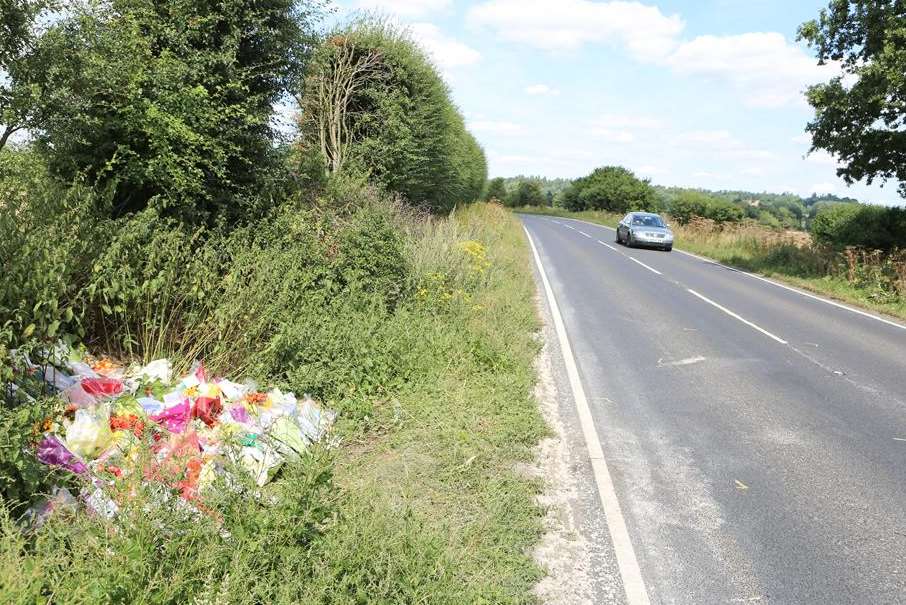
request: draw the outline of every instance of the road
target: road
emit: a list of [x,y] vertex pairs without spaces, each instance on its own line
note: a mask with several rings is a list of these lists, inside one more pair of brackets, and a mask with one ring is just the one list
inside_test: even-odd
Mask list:
[[626,248],[615,243],[614,230],[579,221],[541,216],[522,216],[559,310],[598,441],[622,519],[612,513],[607,520],[611,539],[625,527],[631,549],[614,541],[623,581],[631,580],[633,559],[651,603],[906,603],[906,328],[787,289],[688,254]]

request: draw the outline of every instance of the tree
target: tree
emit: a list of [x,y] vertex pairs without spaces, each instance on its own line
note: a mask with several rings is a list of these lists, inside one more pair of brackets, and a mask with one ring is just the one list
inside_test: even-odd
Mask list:
[[116,215],[136,211],[152,205],[165,213],[192,221],[253,219],[272,203],[265,192],[278,171],[277,134],[273,123],[274,105],[297,89],[314,40],[314,24],[321,12],[318,0],[224,0],[220,2],[153,2],[149,0],[112,0],[78,5],[47,33],[62,59],[53,65],[47,78],[51,109],[37,136],[54,173],[67,180],[82,177],[111,191]]
[[640,180],[627,168],[610,166],[596,169],[588,176],[576,180],[566,190],[563,195],[563,203],[566,208],[573,211],[588,210],[602,210],[621,213],[631,210],[651,210],[656,202],[655,193],[648,180]]
[[893,178],[900,180],[899,193],[906,198],[906,57],[906,6],[902,0],[835,0],[815,19],[800,26],[798,37],[816,49],[819,63],[840,62],[844,74],[826,83],[811,87],[807,93],[808,102],[816,109],[815,119],[806,126],[812,137],[812,151],[822,149],[836,156],[843,163],[836,172],[849,183],[865,179],[869,184],[876,179],[887,180]]
[[834,204],[820,208],[811,226],[812,234],[818,242],[838,247],[851,246],[890,250],[901,246],[906,238],[906,210],[893,207],[874,206],[859,204]]
[[41,31],[37,25],[38,18],[53,6],[51,0],[0,0],[0,151],[4,148],[12,135],[19,131],[37,126],[40,122],[41,79],[47,68],[43,60],[48,54],[41,52]]
[[513,207],[534,206],[543,206],[546,202],[546,198],[539,182],[531,180],[527,180],[519,183],[516,188],[509,197],[509,205]]
[[493,201],[504,202],[507,198],[507,190],[506,188],[505,179],[501,177],[493,178],[489,183],[485,197],[487,201]]
[[707,207],[712,198],[703,192],[695,190],[682,190],[675,195],[669,206],[669,212],[672,218],[680,224],[686,224],[691,221],[694,217],[705,217]]
[[453,103],[448,89],[435,65],[407,32],[382,20],[364,18],[335,30],[317,50],[312,67],[306,77],[299,145],[308,152],[315,150],[321,155],[328,173],[347,171],[363,173],[386,189],[400,194],[413,204],[436,211],[450,211],[457,203],[474,201],[480,196],[487,178],[487,165],[484,151],[466,128],[462,115]]

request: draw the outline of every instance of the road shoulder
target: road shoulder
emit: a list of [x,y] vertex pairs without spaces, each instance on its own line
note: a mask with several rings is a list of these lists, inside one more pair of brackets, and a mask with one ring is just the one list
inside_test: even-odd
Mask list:
[[[554,328],[550,307],[539,293],[535,296],[538,312],[543,322],[541,334],[544,343],[536,361],[538,380],[535,395],[552,435],[539,443],[537,467],[533,471],[544,480],[544,489],[538,501],[545,511],[544,534],[534,553],[535,559],[547,574],[536,587],[535,593],[544,604],[620,604],[625,602],[624,592],[605,518],[595,487],[595,481],[569,385],[566,368]],[[541,287],[540,275],[536,266],[534,272],[539,291]]]

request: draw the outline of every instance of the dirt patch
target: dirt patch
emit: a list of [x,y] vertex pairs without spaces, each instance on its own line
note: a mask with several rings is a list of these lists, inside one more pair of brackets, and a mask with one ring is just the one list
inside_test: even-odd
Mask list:
[[546,512],[544,520],[545,532],[534,553],[534,558],[548,574],[536,585],[535,593],[541,602],[555,605],[594,604],[594,585],[591,566],[592,552],[588,541],[580,532],[572,505],[578,498],[577,476],[571,469],[569,448],[559,407],[559,396],[554,374],[550,343],[555,336],[547,326],[544,331],[545,343],[535,363],[539,379],[535,394],[544,417],[553,435],[541,441],[538,447],[537,465],[533,473],[544,480],[544,490],[537,500]]

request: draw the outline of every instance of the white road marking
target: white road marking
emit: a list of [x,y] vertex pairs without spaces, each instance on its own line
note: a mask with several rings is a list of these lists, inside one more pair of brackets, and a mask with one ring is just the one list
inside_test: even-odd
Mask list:
[[691,289],[686,288],[688,292],[732,317],[760,332],[781,344],[787,345],[788,342],[766,330],[747,320],[712,300]]
[[902,442],[906,442],[906,438],[900,438],[894,437],[893,440]]
[[[677,248],[673,249],[682,254],[729,269],[755,279],[797,294],[835,307],[885,324],[899,329],[906,330],[906,324],[896,322],[872,313],[855,308],[835,301],[776,281],[756,274],[725,265],[714,260]],[[580,219],[568,219],[592,225],[612,231],[617,231],[614,228]]]
[[699,363],[706,361],[706,358],[702,356],[696,356],[677,361],[669,362],[664,362],[662,358],[658,362],[658,367],[675,367],[691,365]]
[[597,240],[599,244],[603,245],[611,250],[619,252],[619,250],[615,247],[600,240]]
[[765,277],[729,266],[723,264],[708,258],[699,256],[682,250],[677,250],[681,253],[734,271],[755,279],[814,300],[869,318],[899,329],[906,330],[906,325],[892,321],[874,314],[825,298],[791,286],[786,285]]
[[614,548],[617,563],[629,605],[650,605],[647,591],[616,493],[600,441],[597,433],[566,330],[557,302],[537,248],[527,228],[524,228],[537,265],[554,322],[555,329],[563,356],[570,385],[572,391],[599,495]]
[[591,238],[592,236],[580,230],[578,230],[578,233],[586,237],[587,238]]
[[663,275],[661,272],[651,267],[635,258],[634,257],[628,256],[629,259],[645,268],[654,273],[658,275]]

